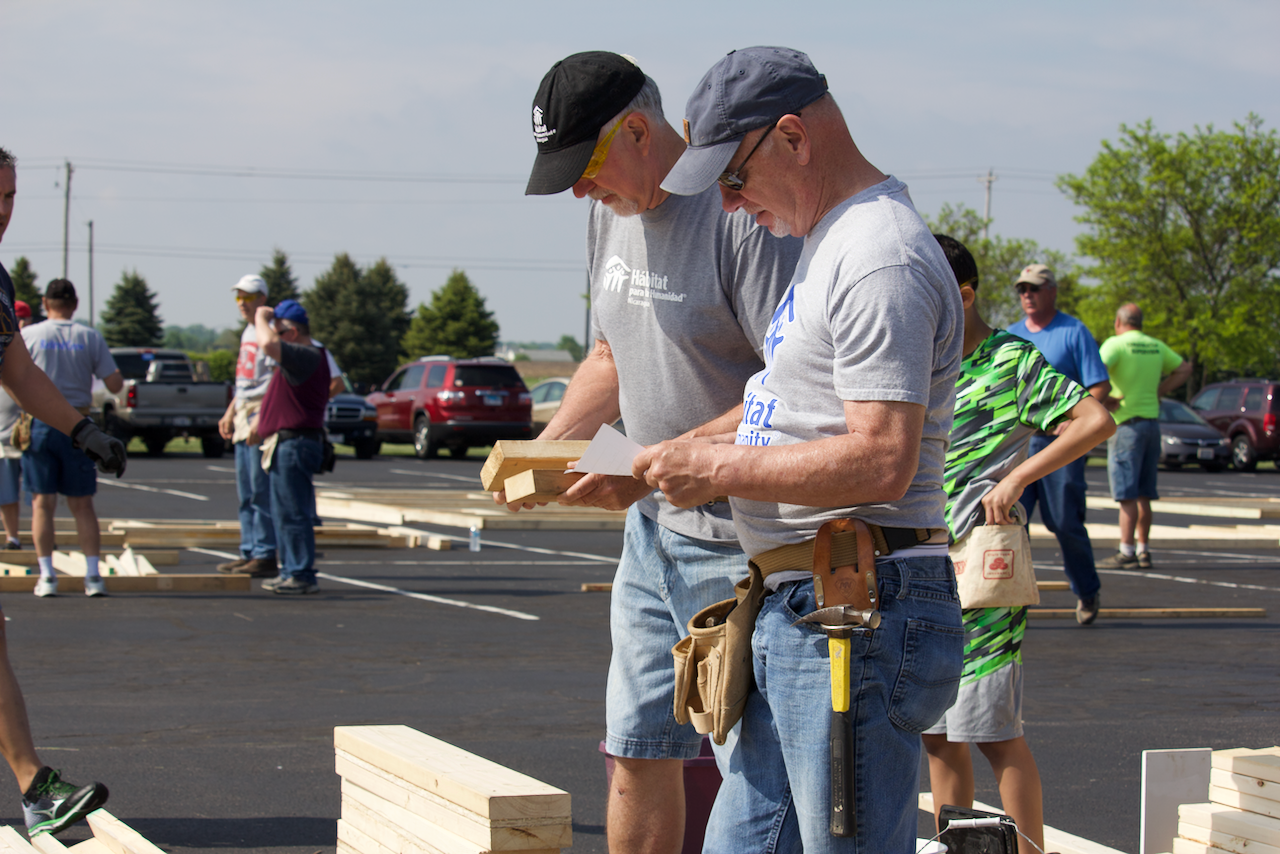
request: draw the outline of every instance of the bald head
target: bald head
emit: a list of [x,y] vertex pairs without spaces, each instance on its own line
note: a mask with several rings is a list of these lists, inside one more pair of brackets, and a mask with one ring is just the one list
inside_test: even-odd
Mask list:
[[1143,312],[1135,303],[1126,303],[1119,308],[1116,315],[1116,326],[1140,331],[1143,327]]

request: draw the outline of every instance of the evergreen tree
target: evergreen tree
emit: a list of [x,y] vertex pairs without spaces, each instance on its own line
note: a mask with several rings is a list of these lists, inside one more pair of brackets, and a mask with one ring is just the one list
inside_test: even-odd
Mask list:
[[574,362],[581,362],[583,357],[583,350],[582,345],[577,339],[570,335],[564,334],[560,339],[557,345],[557,349],[565,351],[569,353]]
[[102,333],[108,345],[114,347],[156,347],[162,345],[164,334],[155,294],[149,291],[146,281],[136,271],[124,272],[107,304],[102,316]]
[[433,293],[431,305],[420,304],[403,341],[403,351],[410,358],[433,354],[445,354],[458,358],[493,355],[498,339],[499,327],[491,312],[486,309],[484,300],[463,271],[455,269],[441,289]]
[[299,300],[300,292],[297,286],[297,281],[293,274],[286,253],[277,247],[273,252],[272,264],[262,267],[259,274],[266,282],[268,287],[267,304],[274,306],[284,299]]
[[14,286],[16,299],[26,302],[32,310],[32,322],[41,322],[44,318],[42,307],[42,293],[37,289],[36,284],[38,274],[32,269],[28,260],[25,256],[20,256],[14,261],[10,274]]
[[[345,252],[335,256],[334,264],[316,279],[314,287],[302,294],[301,301],[309,315],[312,334],[323,342],[353,382],[377,384],[386,379],[399,364],[400,339],[397,325],[404,314],[407,291],[384,260],[363,272]],[[398,305],[395,296],[398,287],[400,295]]]

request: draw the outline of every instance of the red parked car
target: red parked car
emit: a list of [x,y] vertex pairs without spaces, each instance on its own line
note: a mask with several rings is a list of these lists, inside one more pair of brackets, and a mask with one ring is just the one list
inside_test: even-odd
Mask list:
[[447,448],[455,458],[465,457],[468,447],[490,445],[501,439],[532,439],[532,400],[527,388],[514,366],[504,360],[493,357],[454,359],[448,356],[427,356],[402,366],[366,400],[377,409],[377,438],[378,442],[413,443],[416,456],[422,459],[435,457],[441,447]]
[[1280,411],[1280,382],[1264,379],[1241,379],[1207,386],[1191,401],[1191,407],[1208,422],[1226,435],[1231,444],[1231,457],[1233,466],[1240,471],[1254,471],[1259,460],[1278,460],[1280,456],[1280,433],[1277,429],[1277,415]]

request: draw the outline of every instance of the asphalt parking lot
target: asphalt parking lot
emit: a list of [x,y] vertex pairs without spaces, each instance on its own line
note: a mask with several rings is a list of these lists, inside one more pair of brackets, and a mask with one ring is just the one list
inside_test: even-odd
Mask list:
[[[119,595],[104,599],[4,597],[11,658],[24,689],[40,753],[73,780],[101,779],[113,789],[109,809],[167,851],[333,852],[340,794],[333,768],[332,726],[368,723],[404,723],[572,792],[575,852],[604,852],[603,700],[609,653],[608,594],[579,592],[582,581],[610,581],[622,541],[619,532],[486,532],[482,551],[329,550],[320,561],[322,595],[293,598],[264,593]],[[1085,629],[1068,620],[1033,620],[1025,642],[1027,734],[1044,777],[1046,821],[1052,826],[1127,851],[1137,851],[1141,752],[1150,748],[1268,746],[1280,740],[1280,550],[1225,550],[1158,551],[1152,572],[1105,572],[1103,606],[1246,606],[1267,608],[1264,620],[1103,620]],[[207,460],[193,454],[131,460],[126,481],[101,486],[97,507],[103,517],[233,520],[236,512],[231,459]],[[481,460],[381,458],[365,462],[345,458],[317,485],[439,489],[477,488]],[[1266,463],[1254,474],[1161,473],[1165,494],[1280,496],[1280,473]],[[178,571],[210,572],[219,555],[184,549]],[[978,800],[999,802],[990,772],[978,755]],[[0,821],[22,823],[16,789],[0,804]],[[1061,577],[1052,550],[1036,551],[1041,578]],[[1090,468],[1091,493],[1105,494],[1105,471]],[[1074,605],[1068,593],[1045,593],[1044,605]],[[463,538],[465,531],[423,526],[424,530]],[[67,842],[88,836],[80,827],[63,835]],[[1091,511],[1090,521],[1112,521],[1110,513]],[[362,588],[350,582],[371,582],[391,590]]]

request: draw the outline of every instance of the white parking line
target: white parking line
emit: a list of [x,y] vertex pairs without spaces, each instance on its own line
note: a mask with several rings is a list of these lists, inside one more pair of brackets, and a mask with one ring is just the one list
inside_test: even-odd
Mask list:
[[207,465],[205,469],[212,471],[226,473],[236,473],[236,469],[221,466]]
[[162,489],[141,484],[120,482],[113,479],[100,478],[96,481],[100,485],[104,485],[137,490],[147,492],[167,494],[199,501],[210,501],[209,497],[201,495],[176,490]]
[[[1160,573],[1110,569],[1097,569],[1098,574],[1108,574],[1124,576],[1145,578],[1234,589],[1251,590],[1270,592],[1280,592],[1280,587],[1273,587],[1175,576]],[[1063,571],[1061,566],[1041,564],[1034,564],[1034,569],[1041,570]]]
[[474,484],[479,488],[480,481],[478,476],[465,476],[427,472],[403,470],[390,470],[390,473],[408,476],[434,478],[459,481]]

